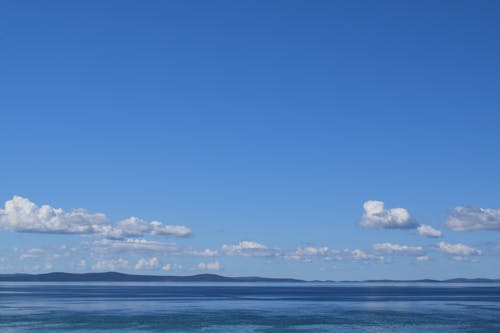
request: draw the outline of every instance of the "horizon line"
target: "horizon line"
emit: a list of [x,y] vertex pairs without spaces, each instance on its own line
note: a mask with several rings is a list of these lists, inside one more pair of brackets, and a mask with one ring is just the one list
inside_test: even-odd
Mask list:
[[[116,271],[94,272],[72,272],[55,271],[44,273],[0,273],[0,280],[7,278],[38,277],[46,277],[52,275],[80,276],[82,277],[90,275],[97,276],[121,275],[122,277],[160,279],[156,281],[125,281],[101,280],[101,282],[232,282],[255,282],[348,282],[438,282],[473,282],[480,280],[486,282],[500,282],[500,277],[477,277],[469,278],[459,277],[443,279],[427,278],[405,279],[376,278],[356,280],[334,280],[328,279],[324,280],[316,279],[309,280],[297,278],[285,277],[269,277],[253,275],[245,276],[228,276],[211,273],[203,273],[188,275],[168,275],[134,274]],[[219,279],[217,280],[188,280],[191,278],[203,278],[203,277]],[[171,279],[186,279],[186,281],[175,281],[161,280],[162,278]],[[55,280],[39,281],[40,282],[66,282]],[[100,282],[99,280],[92,280],[86,282]],[[18,281],[21,282],[38,282],[36,280],[32,281]],[[2,280],[5,282],[16,282],[14,281]],[[221,279],[226,279],[229,281],[221,281]],[[85,280],[81,280],[76,282],[85,282]],[[247,281],[243,281],[243,279],[250,279]]]

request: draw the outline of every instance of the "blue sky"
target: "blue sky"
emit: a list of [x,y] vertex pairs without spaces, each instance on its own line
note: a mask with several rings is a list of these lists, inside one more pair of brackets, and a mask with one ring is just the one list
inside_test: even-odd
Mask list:
[[500,277],[500,176],[500,101],[500,4],[494,1],[209,1],[135,1],[27,2],[5,1],[0,12],[0,138],[2,145],[0,170],[0,273],[25,272],[115,270],[134,273],[187,275],[206,271],[229,275],[286,276],[313,279]]

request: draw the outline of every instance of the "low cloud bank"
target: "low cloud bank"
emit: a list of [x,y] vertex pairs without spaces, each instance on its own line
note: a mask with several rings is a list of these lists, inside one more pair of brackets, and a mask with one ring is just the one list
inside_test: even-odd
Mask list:
[[6,201],[3,209],[0,209],[0,229],[14,232],[35,233],[68,234],[94,235],[111,239],[123,239],[129,237],[142,237],[148,235],[174,237],[184,237],[191,234],[191,230],[184,226],[170,225],[166,225],[156,221],[149,222],[136,217],[132,217],[113,223],[104,213],[94,213],[82,208],[73,209],[66,211],[60,208],[55,208],[49,205],[38,206],[28,199],[20,196],[15,196],[10,200]]

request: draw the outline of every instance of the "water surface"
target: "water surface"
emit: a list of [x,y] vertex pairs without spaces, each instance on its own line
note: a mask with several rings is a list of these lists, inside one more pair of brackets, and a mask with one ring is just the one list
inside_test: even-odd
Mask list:
[[285,284],[253,284],[149,283],[4,283],[0,284],[0,332],[10,333],[27,332],[110,332],[178,332],[258,332],[267,333],[290,332],[421,332],[500,332],[500,284],[312,284],[307,283]]

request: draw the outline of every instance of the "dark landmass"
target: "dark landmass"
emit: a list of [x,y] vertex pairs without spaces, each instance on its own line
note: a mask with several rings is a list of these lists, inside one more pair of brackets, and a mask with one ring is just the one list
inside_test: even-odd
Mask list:
[[94,273],[74,273],[55,272],[43,274],[0,274],[0,281],[21,282],[304,282],[303,280],[284,278],[241,277],[227,277],[214,274],[202,274],[187,276],[171,276],[149,275],[137,275],[114,272]]
[[454,279],[438,280],[431,279],[411,280],[366,280],[361,282],[378,283],[500,283],[500,279],[477,278],[452,278]]
[[187,276],[136,275],[116,272],[90,273],[74,273],[54,272],[43,274],[0,274],[0,281],[7,282],[270,282],[301,283],[305,282],[326,283],[330,282],[345,283],[500,283],[500,279],[472,278],[458,278],[443,280],[424,279],[416,280],[387,280],[389,279],[377,280],[349,281],[321,281],[317,280],[313,281],[307,281],[298,279],[286,278],[242,277],[227,277],[214,274],[202,274]]

